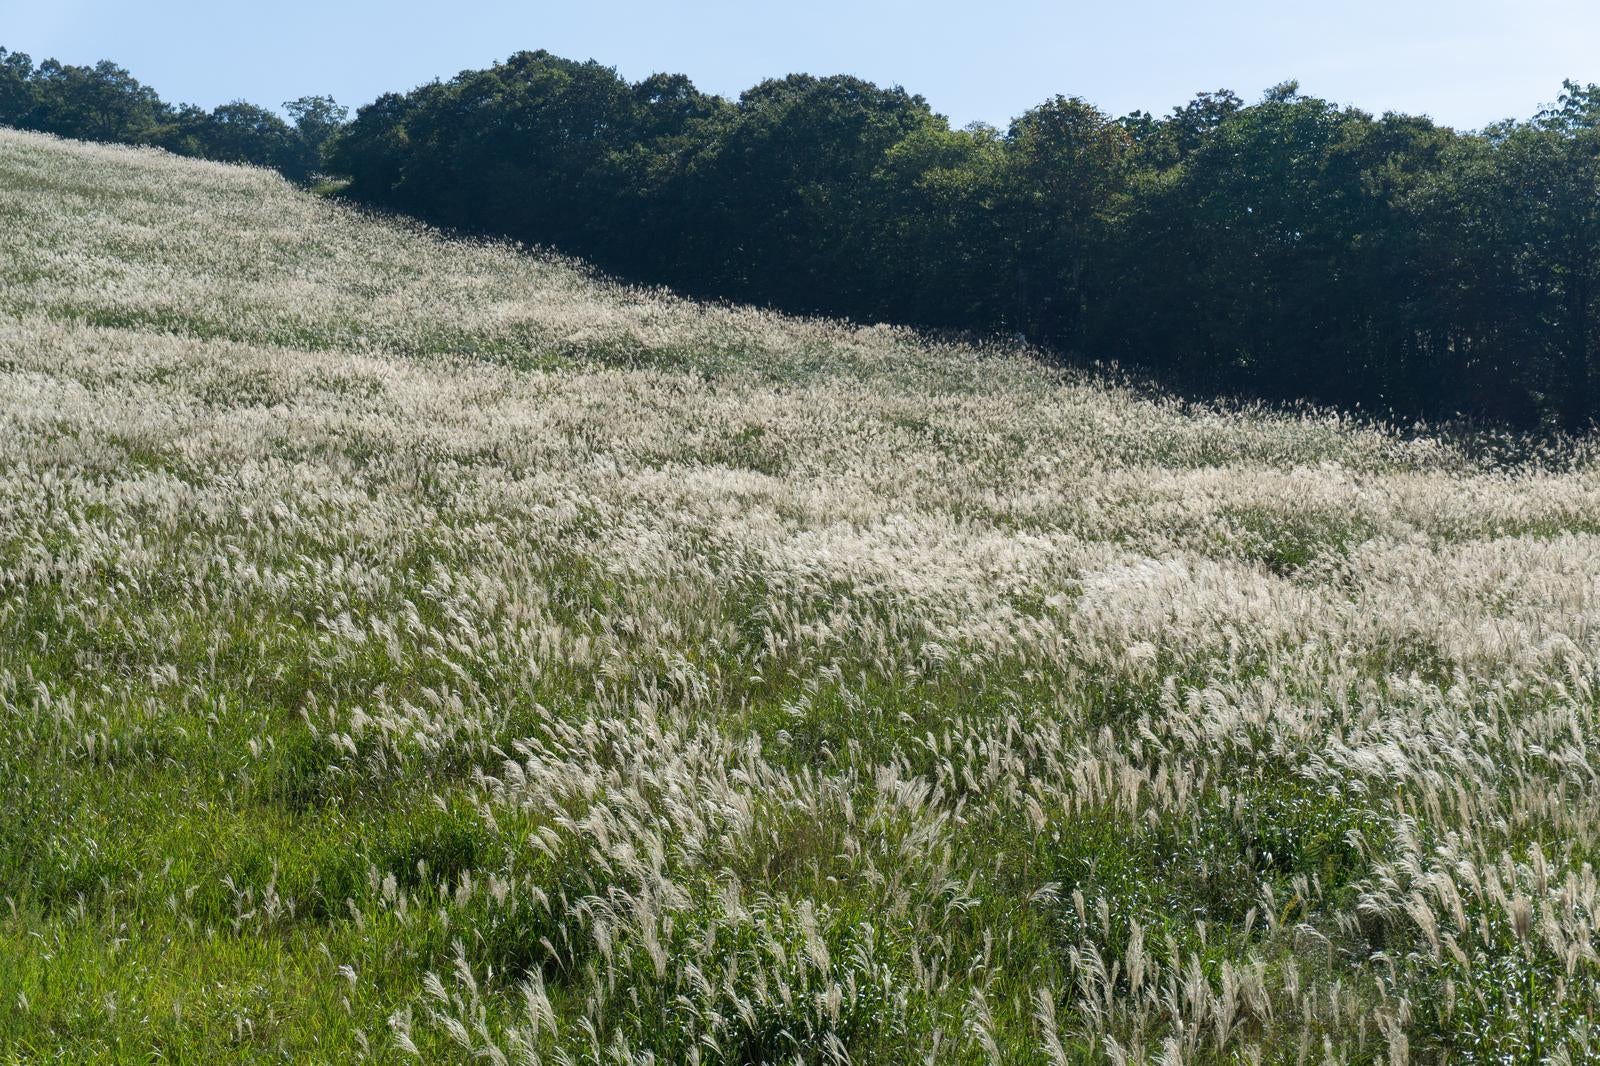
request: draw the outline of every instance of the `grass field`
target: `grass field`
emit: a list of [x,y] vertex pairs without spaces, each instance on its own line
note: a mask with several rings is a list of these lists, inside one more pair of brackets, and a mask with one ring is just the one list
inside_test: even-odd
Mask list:
[[935,345],[912,335],[709,307],[597,283],[570,264],[367,219],[257,172],[0,131],[0,1061],[981,1062],[1587,1062],[1600,1055],[1600,882],[1600,464],[1591,445],[1397,433],[1335,416],[1187,406],[1051,369],[1019,353]]

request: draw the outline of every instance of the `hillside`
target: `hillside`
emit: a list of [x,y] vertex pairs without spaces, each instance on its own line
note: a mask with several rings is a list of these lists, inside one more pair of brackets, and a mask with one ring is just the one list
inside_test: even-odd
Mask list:
[[310,197],[269,173],[0,130],[0,1060],[496,1061],[1215,1062],[1581,1061],[1597,1053],[1600,808],[1600,466],[1588,446],[1556,443],[1511,467],[1480,458],[1493,442],[1397,434],[1334,417],[1187,407],[1049,369],[1019,353],[934,345],[910,335],[695,304],[598,283],[575,265],[498,246],[452,242]]

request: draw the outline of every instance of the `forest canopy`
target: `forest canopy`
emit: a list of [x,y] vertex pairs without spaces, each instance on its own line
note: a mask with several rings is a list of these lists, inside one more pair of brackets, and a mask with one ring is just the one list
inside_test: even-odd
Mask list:
[[448,227],[553,247],[629,279],[795,311],[1025,339],[1073,359],[1113,361],[1182,389],[1334,404],[1403,418],[1473,418],[1516,425],[1586,429],[1600,412],[1594,384],[1600,313],[1600,87],[1566,82],[1556,102],[1528,119],[1460,132],[1418,116],[1370,113],[1303,94],[1289,81],[1250,103],[1231,91],[1205,92],[1167,114],[1111,116],[1079,97],[1055,96],[999,129],[979,124],[956,130],[919,95],[850,77],[795,75],[763,82],[731,100],[699,91],[686,76],[660,74],[632,83],[605,66],[532,51],[346,112],[328,97],[302,97],[280,114],[240,101],[211,110],[169,104],[114,63],[72,67],[0,50],[0,123],[84,139],[157,145],[182,154],[275,167],[298,181],[322,172],[347,179],[346,197]]

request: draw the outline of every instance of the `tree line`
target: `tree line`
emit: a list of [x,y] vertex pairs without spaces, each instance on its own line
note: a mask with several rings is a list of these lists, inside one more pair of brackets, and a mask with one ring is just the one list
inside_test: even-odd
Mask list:
[[0,124],[78,139],[158,146],[179,154],[276,168],[295,180],[305,180],[321,168],[324,151],[332,135],[346,122],[348,112],[328,96],[307,96],[282,104],[288,120],[273,111],[238,99],[208,111],[191,104],[173,105],[163,101],[158,93],[109,60],[86,66],[63,64],[51,58],[35,65],[29,55],[0,48]]
[[1530,118],[1461,132],[1417,116],[1369,113],[1302,94],[1292,81],[1249,103],[1230,91],[1205,92],[1167,114],[1111,116],[1079,98],[1055,96],[1000,130],[980,123],[956,130],[920,96],[846,76],[773,78],[731,100],[699,91],[686,76],[661,74],[631,83],[611,68],[539,51],[375,100],[348,121],[330,99],[313,96],[289,106],[295,125],[242,103],[212,112],[169,107],[111,63],[80,69],[0,54],[0,122],[81,137],[140,141],[209,157],[264,162],[297,177],[318,169],[347,178],[349,198],[454,228],[556,247],[624,277],[795,311],[1027,339],[1071,358],[1111,360],[1184,389],[1336,404],[1401,417],[1471,417],[1522,426],[1588,427],[1600,413],[1594,382],[1600,311],[1600,87],[1566,83],[1556,103]]

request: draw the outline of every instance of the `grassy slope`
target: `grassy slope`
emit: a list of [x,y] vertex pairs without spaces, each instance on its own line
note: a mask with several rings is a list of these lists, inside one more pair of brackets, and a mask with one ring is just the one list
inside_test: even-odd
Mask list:
[[1593,929],[1600,623],[1600,470],[1577,448],[1505,471],[1436,440],[1408,440],[1327,418],[1184,410],[1050,372],[1011,354],[929,346],[911,336],[696,305],[596,284],[568,265],[362,219],[255,172],[0,132],[0,1058],[150,1061],[467,1058],[486,1049],[553,1061],[654,1052],[658,1061],[849,1057],[857,1061],[1097,1061],[1116,1055],[1201,1061],[1584,1056],[1600,1002]]

